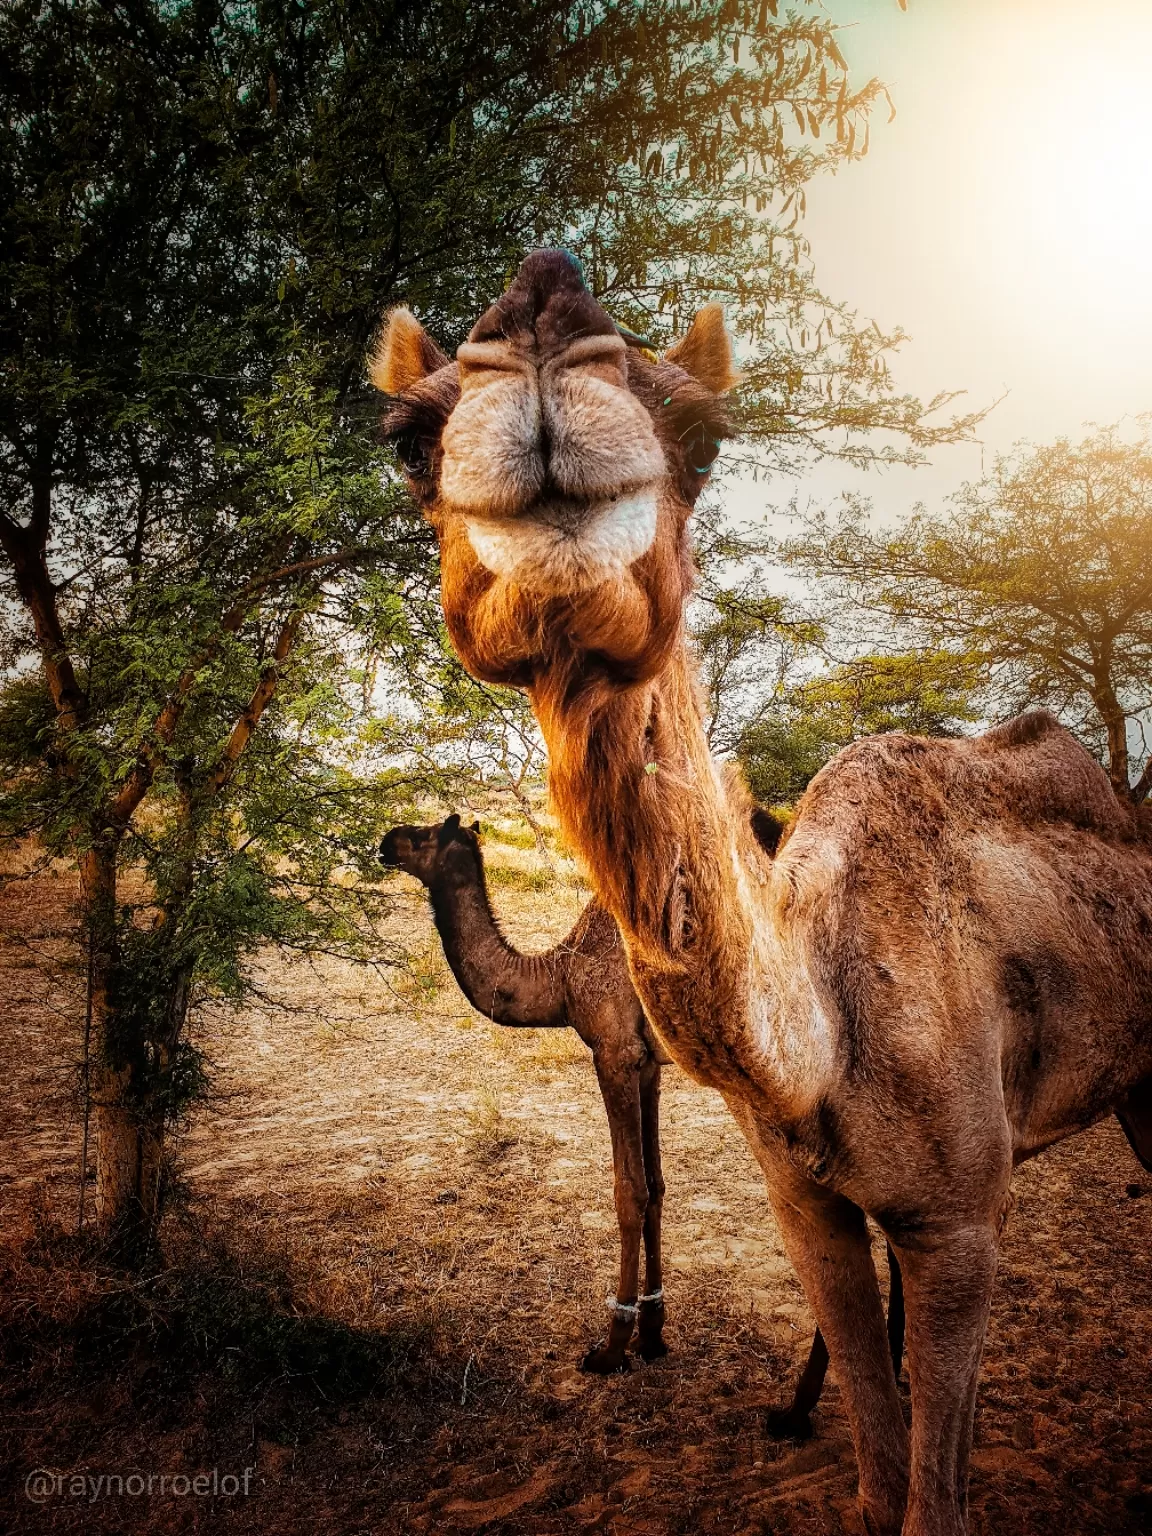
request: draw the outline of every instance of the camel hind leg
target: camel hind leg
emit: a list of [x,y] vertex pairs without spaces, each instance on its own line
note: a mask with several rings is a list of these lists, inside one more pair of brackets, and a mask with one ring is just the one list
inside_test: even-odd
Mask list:
[[636,1325],[638,1302],[639,1257],[648,1199],[643,1143],[639,1069],[607,1053],[594,1053],[594,1062],[610,1129],[614,1171],[614,1191],[621,1246],[619,1277],[608,1338],[590,1349],[580,1365],[583,1371],[606,1375],[631,1369],[626,1350]]
[[1124,1102],[1116,1111],[1117,1117],[1137,1158],[1145,1169],[1152,1173],[1152,1077],[1146,1077],[1129,1094]]
[[661,1358],[669,1353],[663,1338],[665,1311],[663,1294],[661,1234],[663,1201],[665,1186],[662,1174],[659,1137],[660,1064],[650,1059],[640,1071],[640,1094],[644,1164],[648,1198],[644,1216],[645,1294],[639,1301],[638,1346],[640,1355],[646,1360]]

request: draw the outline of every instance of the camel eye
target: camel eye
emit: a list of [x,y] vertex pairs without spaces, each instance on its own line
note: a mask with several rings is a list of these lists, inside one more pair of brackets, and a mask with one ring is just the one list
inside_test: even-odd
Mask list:
[[425,445],[416,432],[409,431],[397,434],[392,440],[393,447],[407,474],[414,479],[424,478],[429,472],[429,460]]
[[720,452],[720,442],[706,427],[704,423],[697,421],[682,435],[680,440],[689,464],[697,473],[706,474]]

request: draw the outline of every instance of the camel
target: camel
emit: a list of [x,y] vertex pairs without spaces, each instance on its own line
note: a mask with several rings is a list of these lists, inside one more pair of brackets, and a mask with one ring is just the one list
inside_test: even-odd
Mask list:
[[[610,1131],[614,1171],[614,1193],[620,1236],[620,1269],[608,1339],[587,1351],[580,1369],[606,1375],[630,1369],[627,1351],[635,1327],[639,1354],[647,1361],[665,1356],[661,1229],[664,1187],[659,1146],[660,1067],[670,1061],[647,1021],[630,978],[619,932],[610,915],[593,899],[563,942],[546,952],[526,957],[510,945],[499,928],[489,900],[478,822],[467,828],[455,813],[436,826],[400,825],[389,830],[380,846],[381,863],[412,875],[428,889],[435,923],[450,969],[472,1006],[499,1025],[538,1028],[571,1027],[591,1051]],[[827,1349],[818,1330],[789,1407],[769,1414],[769,1429],[776,1437],[806,1439],[812,1435],[811,1415],[821,1396],[828,1363]],[[903,1347],[903,1315],[899,1271],[891,1261],[889,1336],[895,1373],[899,1377]],[[783,825],[767,811],[754,812],[755,831],[771,847],[778,842]],[[640,1239],[644,1238],[646,1294],[638,1294]]]
[[[688,517],[731,423],[723,399],[737,379],[721,311],[709,306],[661,357],[628,344],[564,251],[533,253],[449,362],[408,312],[393,313],[372,364],[373,379],[390,397],[383,419],[440,545],[442,609],[455,650],[475,677],[525,689],[549,751],[550,795],[562,827],[623,935],[633,982],[660,1041],[679,1065],[723,1094],[761,1166],[783,1239],[827,1343],[853,1433],[863,1522],[877,1536],[960,1536],[967,1528],[967,1481],[978,1376],[1013,1165],[1116,1111],[1140,1159],[1152,1160],[1152,845],[1097,763],[1049,714],[1035,710],[973,739],[931,740],[892,733],[845,748],[813,779],[774,855],[753,836],[740,777],[710,758],[683,615],[692,580]],[[892,1370],[865,1218],[874,1220],[894,1248],[904,1284],[912,1406],[908,1430]]]
[[[455,814],[438,826],[397,826],[388,831],[380,847],[381,861],[411,874],[428,889],[435,923],[449,966],[470,1004],[498,1024],[515,1027],[571,1027],[590,1049],[610,1129],[614,1174],[614,1196],[620,1235],[620,1267],[608,1338],[588,1350],[580,1365],[586,1372],[608,1374],[629,1369],[628,1347],[635,1329],[640,1357],[649,1361],[668,1354],[663,1338],[665,1315],[661,1251],[661,1221],[664,1193],[659,1141],[660,1068],[669,1060],[647,1022],[631,981],[616,923],[595,900],[587,904],[567,938],[546,953],[525,956],[508,944],[495,920],[488,894],[477,822],[468,829]],[[641,1237],[645,1256],[645,1294],[638,1292]]]

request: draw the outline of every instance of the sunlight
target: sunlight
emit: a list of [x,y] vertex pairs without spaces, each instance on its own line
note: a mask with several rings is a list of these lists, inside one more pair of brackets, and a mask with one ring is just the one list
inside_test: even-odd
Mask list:
[[1147,88],[1147,52],[1103,6],[1088,25],[1068,12],[1039,19],[1027,8],[1002,7],[976,37],[966,89],[957,101],[964,114],[952,123],[953,153],[964,157],[960,191],[974,215],[968,252],[976,263],[980,288],[1006,308],[1049,319],[1058,329],[1072,309],[1087,319],[1148,324],[1148,260],[1152,229],[1152,96]]
[[[901,324],[910,336],[896,367],[898,385],[928,395],[941,388],[963,389],[973,405],[1000,401],[980,434],[987,449],[1008,449],[1018,438],[1080,433],[1084,423],[1116,421],[1152,408],[1152,293],[1147,279],[1152,236],[1152,96],[1145,77],[1152,48],[1152,5],[1125,0],[910,0],[907,12],[882,0],[827,0],[856,73],[889,81],[899,115],[875,125],[869,158],[811,184],[807,225],[821,284],[884,325]],[[940,451],[926,471],[888,476],[883,482],[817,469],[804,491],[826,499],[855,484],[888,516],[948,494],[961,479],[981,473],[981,450],[972,447]]]

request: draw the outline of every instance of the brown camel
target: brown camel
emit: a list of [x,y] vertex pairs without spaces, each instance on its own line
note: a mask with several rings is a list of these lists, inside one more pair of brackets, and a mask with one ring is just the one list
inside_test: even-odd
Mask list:
[[[1152,848],[1094,760],[1048,715],[1036,711],[974,740],[873,737],[843,751],[813,781],[774,856],[751,833],[744,788],[709,757],[682,616],[692,577],[688,515],[728,426],[721,397],[735,379],[720,311],[707,308],[661,360],[627,344],[564,252],[532,255],[450,364],[406,313],[391,318],[373,374],[393,399],[385,418],[440,543],[444,616],[461,659],[476,677],[526,688],[549,750],[552,803],[625,939],[633,982],[664,1046],[682,1067],[722,1091],[763,1169],[773,1209],[828,1346],[853,1430],[864,1518],[873,1533],[955,1536],[966,1528],[967,1478],[977,1380],[1013,1164],[1117,1110],[1141,1159],[1152,1158]],[[912,1410],[909,1436],[889,1359],[865,1216],[875,1219],[896,1251],[905,1287]]]
[[[591,1051],[609,1125],[613,1155],[615,1200],[621,1241],[620,1272],[608,1340],[589,1349],[580,1368],[601,1375],[629,1368],[626,1350],[636,1326],[640,1356],[649,1360],[665,1356],[661,1226],[664,1191],[659,1144],[660,1066],[670,1061],[648,1023],[631,981],[617,925],[596,900],[590,902],[565,940],[546,953],[524,956],[507,942],[492,912],[477,821],[469,829],[454,814],[436,826],[397,826],[386,833],[380,848],[381,862],[416,877],[429,891],[435,925],[454,976],[472,1006],[501,1026],[542,1028],[571,1027]],[[789,1408],[770,1414],[769,1427],[777,1437],[807,1438],[812,1434],[811,1414],[821,1395],[828,1363],[827,1348],[818,1330]],[[903,1313],[899,1271],[891,1261],[889,1332],[895,1371],[899,1376],[903,1344]],[[755,831],[771,849],[778,843],[783,825],[765,811],[754,812]],[[646,1293],[638,1296],[640,1237],[644,1237]]]
[[[628,973],[626,957],[616,924],[600,904],[590,901],[566,939],[545,954],[523,955],[506,941],[491,910],[477,824],[468,829],[455,814],[438,826],[398,826],[388,831],[379,850],[383,864],[401,868],[426,886],[447,962],[470,1004],[498,1024],[515,1027],[572,1027],[591,1051],[611,1134],[615,1202],[620,1234],[620,1270],[608,1339],[587,1351],[580,1368],[603,1375],[630,1368],[626,1349],[636,1328],[640,1355],[650,1360],[667,1354],[662,1334],[665,1317],[661,1256],[661,1220],[664,1192],[659,1143],[660,1067],[669,1060],[647,1022]],[[638,1294],[641,1237],[645,1256],[645,1295]]]

